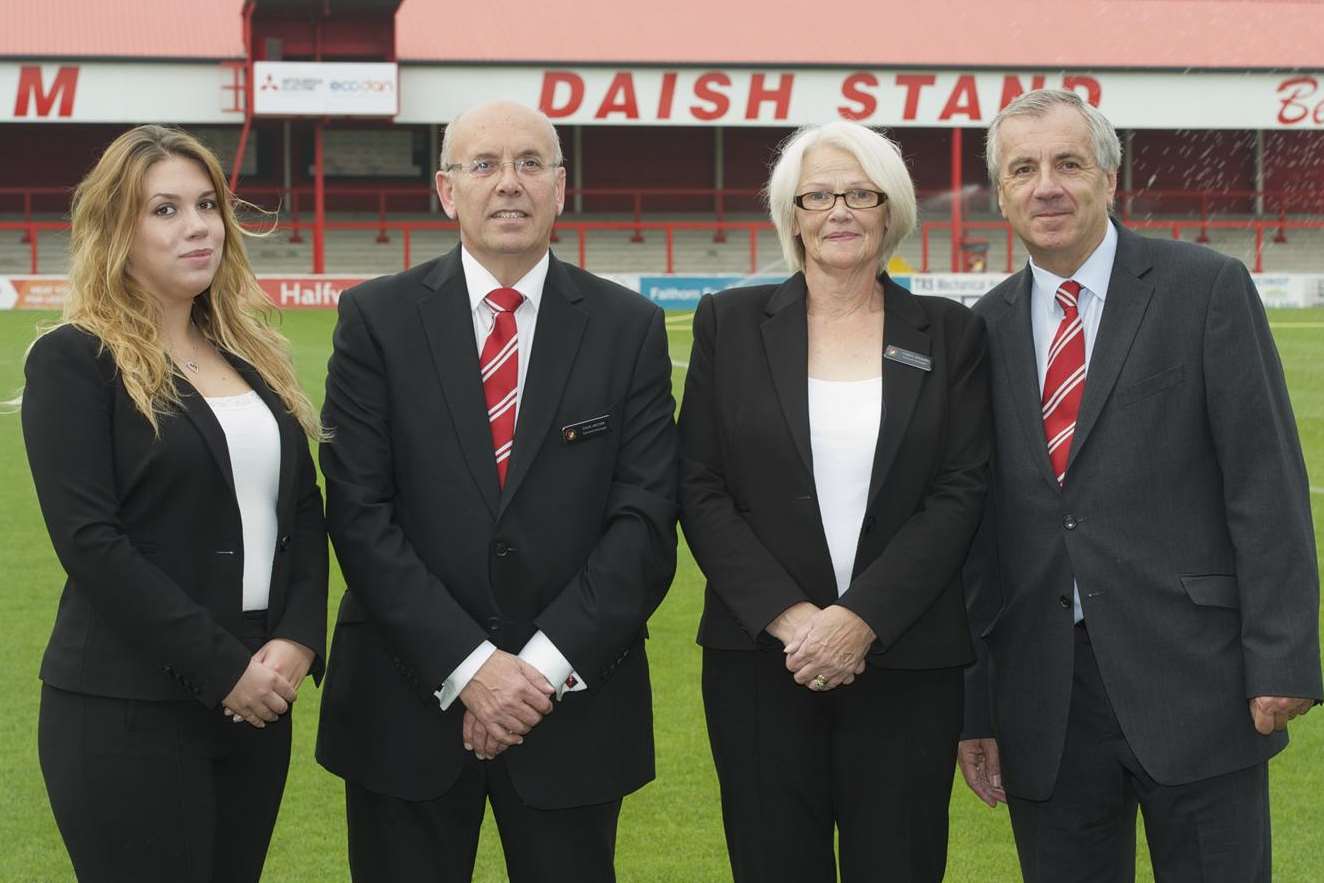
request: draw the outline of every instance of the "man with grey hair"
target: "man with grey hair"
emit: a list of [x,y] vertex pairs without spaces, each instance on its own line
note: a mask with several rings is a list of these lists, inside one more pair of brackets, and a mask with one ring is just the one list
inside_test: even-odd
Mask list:
[[1033,883],[1134,880],[1136,810],[1142,810],[1155,874],[1160,881],[1240,883],[1269,880],[1271,871],[1267,760],[1286,745],[1286,723],[1324,697],[1320,671],[1316,556],[1306,472],[1281,366],[1259,297],[1244,264],[1201,246],[1137,236],[1110,219],[1121,149],[1107,118],[1069,92],[1039,91],[1022,96],[995,117],[988,134],[989,171],[1003,213],[1030,253],[1030,264],[986,295],[974,309],[987,320],[995,428],[994,465],[985,518],[964,573],[979,662],[968,671],[966,712],[958,763],[968,784],[985,803],[1008,802],[1024,879]]
[[321,709],[317,759],[345,781],[351,871],[357,881],[469,881],[486,805],[491,801],[511,881],[614,881],[614,846],[621,799],[653,778],[654,766],[645,622],[668,589],[675,567],[676,443],[665,327],[660,309],[634,293],[557,260],[549,251],[550,233],[563,205],[565,180],[557,134],[545,116],[519,104],[496,102],[466,112],[448,126],[436,185],[445,212],[459,222],[461,244],[449,254],[347,291],[340,300],[323,417],[335,440],[321,446],[329,529],[346,581]]

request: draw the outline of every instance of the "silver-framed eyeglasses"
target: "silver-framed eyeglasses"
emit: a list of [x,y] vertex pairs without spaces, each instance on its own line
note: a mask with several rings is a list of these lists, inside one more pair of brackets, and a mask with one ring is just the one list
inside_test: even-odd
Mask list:
[[882,192],[868,189],[854,188],[844,192],[812,191],[794,196],[794,204],[804,210],[816,212],[828,211],[834,207],[838,199],[843,199],[848,208],[860,210],[874,208],[887,201],[887,195]]
[[561,164],[552,163],[538,156],[527,156],[512,160],[501,160],[490,158],[481,158],[462,163],[453,163],[444,167],[443,171],[450,173],[460,171],[474,178],[487,178],[498,174],[507,165],[512,166],[517,176],[524,178],[537,178],[543,176]]

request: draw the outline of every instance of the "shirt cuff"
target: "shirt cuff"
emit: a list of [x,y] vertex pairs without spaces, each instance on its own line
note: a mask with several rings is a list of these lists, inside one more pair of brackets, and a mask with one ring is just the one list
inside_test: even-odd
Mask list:
[[586,685],[581,677],[573,671],[572,665],[542,630],[538,630],[517,655],[542,673],[549,683],[555,687],[556,700],[560,700],[565,692],[578,692],[586,689]]
[[434,692],[443,711],[447,710],[481,667],[497,649],[491,642],[485,640],[461,662],[443,683],[442,688]]

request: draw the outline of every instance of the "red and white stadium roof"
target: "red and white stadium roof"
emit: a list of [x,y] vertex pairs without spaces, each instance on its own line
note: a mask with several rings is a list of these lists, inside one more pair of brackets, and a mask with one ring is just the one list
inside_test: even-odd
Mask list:
[[[966,0],[845,0],[813,7],[750,1],[675,0],[624,5],[610,0],[577,0],[573,4],[536,3],[526,7],[453,4],[432,0],[405,0],[397,14],[397,49],[400,62],[530,64],[755,65],[1001,68],[1292,70],[1324,67],[1324,4],[1319,0],[1004,0],[988,4]],[[61,59],[235,59],[243,57],[242,0],[0,0],[5,24],[0,30],[0,57]]]

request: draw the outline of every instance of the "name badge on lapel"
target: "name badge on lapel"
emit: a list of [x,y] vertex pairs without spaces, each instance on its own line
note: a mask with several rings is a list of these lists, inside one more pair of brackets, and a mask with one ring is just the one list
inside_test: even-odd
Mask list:
[[590,419],[566,425],[561,428],[563,443],[568,444],[574,444],[608,431],[610,415],[606,414]]
[[928,356],[892,345],[885,347],[884,358],[927,372],[932,371],[932,359]]

